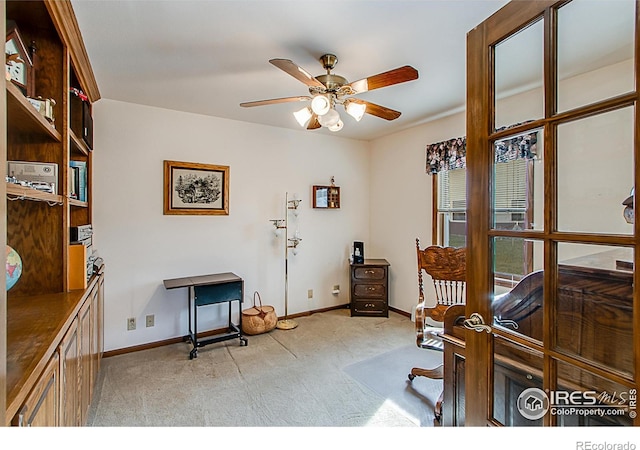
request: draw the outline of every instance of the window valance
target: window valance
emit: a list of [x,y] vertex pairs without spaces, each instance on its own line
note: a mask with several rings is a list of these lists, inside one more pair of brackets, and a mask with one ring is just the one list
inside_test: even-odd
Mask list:
[[[462,168],[466,168],[466,137],[460,137],[433,144],[426,145],[426,173],[432,174],[447,170],[452,170]],[[538,131],[534,132],[495,142],[495,162],[505,162],[521,158],[527,159],[531,159],[535,158],[537,151],[537,141]]]

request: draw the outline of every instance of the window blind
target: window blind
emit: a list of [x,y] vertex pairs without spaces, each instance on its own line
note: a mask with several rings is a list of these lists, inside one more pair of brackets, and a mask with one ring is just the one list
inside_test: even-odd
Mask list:
[[[494,210],[499,211],[505,211],[522,212],[526,210],[527,196],[527,169],[528,159],[516,159],[501,163],[495,164],[494,179],[495,186],[494,191]],[[443,212],[457,212],[466,210],[466,169],[458,169],[454,170],[442,171],[438,173],[438,211]]]
[[517,159],[502,163],[494,164],[494,211],[525,211],[527,204],[527,160],[523,159]]
[[448,211],[462,211],[466,210],[466,169],[457,169],[455,170],[442,171],[438,173],[438,209],[443,212]]

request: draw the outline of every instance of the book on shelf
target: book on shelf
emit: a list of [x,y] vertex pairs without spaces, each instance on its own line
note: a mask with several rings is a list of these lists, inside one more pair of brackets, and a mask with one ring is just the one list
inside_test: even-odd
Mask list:
[[69,174],[69,197],[73,199],[78,199],[78,191],[79,175],[78,177],[79,167],[70,167]]
[[85,161],[81,161],[71,160],[69,163],[72,173],[74,173],[74,185],[71,191],[73,194],[74,189],[77,194],[76,198],[80,201],[84,202],[88,201],[87,190],[87,165]]

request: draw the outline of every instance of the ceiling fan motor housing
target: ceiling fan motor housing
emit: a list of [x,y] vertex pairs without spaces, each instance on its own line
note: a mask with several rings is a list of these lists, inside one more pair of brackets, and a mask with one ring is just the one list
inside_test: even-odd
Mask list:
[[339,75],[333,74],[324,74],[326,75],[321,75],[314,77],[319,81],[325,86],[328,91],[335,91],[348,83],[347,79]]
[[[322,75],[316,76],[315,78],[326,87],[327,91],[337,91],[341,87],[349,83],[347,79],[341,76],[335,74],[331,74],[330,71],[334,68],[338,61],[337,55],[331,54],[324,54],[319,59],[322,65],[327,71],[327,73]],[[313,91],[312,90],[311,94],[318,93]]]

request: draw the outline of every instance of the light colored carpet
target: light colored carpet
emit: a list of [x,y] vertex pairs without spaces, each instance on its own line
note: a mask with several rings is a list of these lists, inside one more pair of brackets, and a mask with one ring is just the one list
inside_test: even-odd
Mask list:
[[421,426],[434,426],[434,406],[443,388],[443,380],[435,380],[417,376],[412,382],[407,379],[412,367],[434,368],[443,363],[443,353],[419,348],[415,345],[406,345],[366,360],[348,366],[343,370],[357,381],[365,385],[400,409],[406,414],[417,424]]
[[[389,318],[350,317],[348,309],[342,309],[295,319],[300,325],[294,330],[275,330],[266,334],[249,337],[249,346],[243,347],[235,340],[212,344],[199,349],[198,359],[188,360],[190,344],[181,343],[104,359],[88,421],[88,426],[171,427],[275,427],[411,427],[430,425],[424,417],[397,401],[408,393],[406,376],[412,366],[397,370],[398,389],[405,392],[385,392],[353,378],[344,369],[357,363],[371,364],[378,356],[415,342],[414,326],[409,318],[391,312]],[[422,358],[415,363],[425,363],[425,352],[417,349]],[[432,405],[427,400],[425,408],[432,412]],[[423,402],[422,394],[417,394],[418,401]]]

